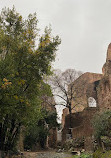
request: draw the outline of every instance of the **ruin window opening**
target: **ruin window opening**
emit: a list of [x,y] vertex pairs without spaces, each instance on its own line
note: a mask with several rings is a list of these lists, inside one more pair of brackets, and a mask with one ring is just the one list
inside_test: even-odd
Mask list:
[[89,97],[88,100],[88,106],[91,107],[97,107],[97,102],[96,101],[93,97]]

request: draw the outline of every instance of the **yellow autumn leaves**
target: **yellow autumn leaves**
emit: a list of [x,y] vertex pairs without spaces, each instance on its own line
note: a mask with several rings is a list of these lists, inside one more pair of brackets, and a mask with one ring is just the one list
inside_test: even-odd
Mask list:
[[[5,78],[4,77],[2,83],[1,88],[4,89],[5,89],[11,86],[12,84],[12,82]],[[25,104],[29,105],[28,101],[24,100],[23,98],[19,97],[16,95],[14,95],[13,98],[20,101],[21,103],[25,103]],[[20,87],[20,85],[24,85],[25,84],[25,80],[21,79],[22,80],[17,81],[17,83]]]
[[[47,35],[46,34],[45,39],[42,40],[44,41],[41,41],[39,46],[41,47],[45,47],[47,45],[51,42],[50,37],[51,36]],[[43,38],[44,38],[44,37],[43,36]]]
[[[29,101],[20,96],[16,95],[14,95],[13,98],[18,101],[22,103],[28,105],[26,106],[30,106],[30,105]],[[1,86],[2,89],[5,89],[12,85],[12,82],[5,78],[3,78],[3,82]],[[18,83],[18,85],[24,85],[25,84],[25,80],[21,79],[23,80],[19,80]]]
[[29,102],[28,101],[28,100],[23,99],[21,96],[17,97],[19,96],[15,95],[13,96],[15,100],[17,100],[22,103],[27,104],[25,105],[30,106]]
[[18,85],[24,85],[26,81],[22,79],[18,81]]
[[4,89],[5,89],[11,85],[13,83],[7,80],[9,79],[3,78],[3,82],[1,87]]
[[[5,78],[3,78],[3,82],[1,86],[1,88],[5,89],[12,85],[12,82]],[[24,85],[25,84],[25,80],[22,79],[18,81],[18,85]]]

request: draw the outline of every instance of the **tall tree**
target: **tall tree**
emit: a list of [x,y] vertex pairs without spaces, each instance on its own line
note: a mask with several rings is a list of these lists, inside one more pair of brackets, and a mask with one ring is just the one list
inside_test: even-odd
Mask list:
[[56,103],[57,105],[61,105],[67,108],[68,108],[70,116],[70,128],[72,127],[71,124],[71,117],[72,111],[79,103],[78,104],[74,104],[74,102],[77,98],[76,99],[77,95],[75,98],[75,88],[76,88],[74,84],[74,82],[81,74],[82,76],[82,72],[81,71],[77,71],[74,69],[67,69],[66,71],[62,72],[59,70],[57,70],[55,71],[53,76],[51,76],[51,79],[50,84],[52,85],[53,93],[53,94],[56,98]]
[[68,108],[69,109],[69,113],[72,113],[72,111],[74,108],[72,104],[75,98],[74,99],[75,95],[74,96],[75,92],[74,89],[75,87],[74,82],[78,77],[82,75],[82,72],[81,71],[77,71],[74,69],[67,69],[66,71],[62,72],[59,70],[55,70],[55,71],[53,75],[52,77],[51,75],[51,79],[50,83],[52,87],[53,91],[53,95],[57,98],[58,102],[55,103],[58,105],[63,105],[63,106]]
[[[44,34],[40,37],[38,34],[38,26],[37,28],[38,20],[35,14],[30,14],[25,21],[20,14],[16,12],[14,6],[13,9],[9,9],[4,8],[0,15],[0,74],[0,92],[1,90],[0,97],[0,150],[5,150],[7,151],[12,149],[15,145],[14,143],[16,139],[19,132],[21,126],[25,123],[29,122],[29,119],[33,119],[34,117],[38,117],[38,113],[40,106],[41,101],[40,100],[40,83],[43,79],[44,75],[49,75],[51,72],[51,63],[55,58],[55,53],[59,44],[60,44],[60,40],[58,36],[52,37],[50,28],[46,27]],[[39,40],[37,46],[36,43],[37,38]]]

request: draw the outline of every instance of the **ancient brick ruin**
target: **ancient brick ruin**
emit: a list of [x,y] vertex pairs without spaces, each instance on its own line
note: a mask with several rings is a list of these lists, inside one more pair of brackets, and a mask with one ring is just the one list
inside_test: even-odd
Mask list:
[[[74,89],[75,93],[74,94],[77,99],[73,101],[72,106],[77,105],[72,112],[71,125],[72,123],[72,135],[73,139],[78,138],[80,138],[84,137],[85,138],[84,145],[85,150],[89,151],[93,149],[92,143],[93,133],[93,129],[91,125],[91,121],[94,115],[99,111],[106,109],[111,109],[111,43],[108,47],[107,54],[106,62],[103,67],[102,72],[103,70],[103,74],[89,73],[85,73],[79,77],[75,82],[74,80]],[[67,139],[68,132],[69,126],[69,120],[68,109],[64,109],[63,112],[62,123],[63,127],[62,134],[62,142],[64,143]]]

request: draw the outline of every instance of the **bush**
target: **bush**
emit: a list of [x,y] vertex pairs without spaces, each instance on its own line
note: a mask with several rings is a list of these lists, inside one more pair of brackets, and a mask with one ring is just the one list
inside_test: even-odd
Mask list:
[[92,121],[92,124],[93,126],[95,139],[97,140],[99,148],[100,147],[102,147],[102,142],[103,142],[106,148],[106,149],[110,149],[111,144],[110,139],[111,141],[111,110],[107,110],[105,111],[104,111],[97,113],[94,117]]
[[71,148],[77,148],[82,149],[84,146],[84,138],[82,137],[83,138],[71,139],[67,140],[64,144],[63,147],[64,149],[69,150]]
[[111,150],[109,151],[105,151],[104,153],[102,149],[99,149],[95,151],[93,155],[93,158],[111,158]]
[[95,137],[98,139],[99,138],[102,136],[106,136],[111,137],[110,127],[111,125],[111,110],[105,110],[107,111],[100,112],[95,115],[93,119],[92,123],[94,130]]
[[81,156],[76,155],[71,158],[93,158],[92,154],[84,153],[80,155]]
[[103,150],[100,148],[93,153],[93,158],[101,158],[103,154]]

